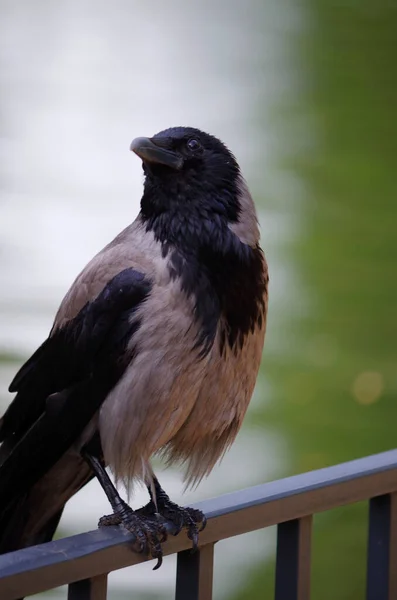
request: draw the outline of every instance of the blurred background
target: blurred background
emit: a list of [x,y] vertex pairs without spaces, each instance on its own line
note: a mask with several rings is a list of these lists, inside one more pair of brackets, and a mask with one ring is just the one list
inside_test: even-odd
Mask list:
[[[48,334],[56,308],[72,281],[87,261],[137,214],[142,186],[141,163],[128,150],[131,139],[174,125],[193,125],[219,136],[235,151],[259,208],[263,244],[270,266],[271,292],[268,335],[256,393],[236,445],[198,491],[182,496],[180,473],[168,469],[161,478],[168,492],[184,503],[396,447],[397,396],[397,176],[397,5],[390,0],[226,0],[193,2],[66,0],[1,0],[0,17],[0,411],[11,401],[6,388],[18,367]],[[358,600],[364,597],[367,505],[362,504],[315,517],[313,557],[313,600]],[[272,598],[275,531],[265,530],[216,544],[215,598],[235,600]],[[152,573],[152,563],[120,571],[110,576],[110,599],[164,600],[173,598],[176,559],[169,557],[160,571]],[[98,517],[108,511],[107,502],[94,481],[68,504],[58,535],[67,535],[95,528]],[[137,490],[135,505],[147,502],[144,490]],[[65,590],[57,590],[45,598],[65,598]]]

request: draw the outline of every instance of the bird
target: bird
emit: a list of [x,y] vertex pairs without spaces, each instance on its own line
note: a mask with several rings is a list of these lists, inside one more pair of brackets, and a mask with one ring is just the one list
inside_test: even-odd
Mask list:
[[[138,217],[90,261],[75,280],[58,308],[49,336],[20,369],[8,388],[15,396],[0,421],[0,554],[52,540],[67,501],[96,476],[110,503],[113,512],[99,520],[99,526],[120,525],[135,535],[135,550],[157,559],[156,569],[162,564],[162,545],[167,536],[166,522],[175,534],[184,529],[196,549],[199,533],[206,523],[205,515],[195,508],[177,506],[163,490],[150,462],[155,455],[162,456],[167,464],[181,465],[187,486],[196,486],[207,476],[233,442],[241,426],[255,386],[264,346],[268,303],[268,267],[260,242],[260,234],[255,205],[237,160],[225,144],[212,135],[192,127],[170,127],[150,137],[135,138],[129,149],[142,160],[144,184]],[[122,482],[130,491],[137,480],[145,483],[149,493],[148,505],[134,511],[120,495],[117,486]]]

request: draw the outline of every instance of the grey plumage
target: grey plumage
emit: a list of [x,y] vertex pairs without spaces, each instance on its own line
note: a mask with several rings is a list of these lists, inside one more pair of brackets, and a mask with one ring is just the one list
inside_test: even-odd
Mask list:
[[[203,150],[192,158],[184,146],[171,168],[143,157],[146,179],[142,210],[135,222],[124,230],[89,263],[74,282],[58,310],[50,336],[55,340],[99,298],[110,281],[126,270],[143,275],[151,289],[140,298],[126,320],[131,331],[122,353],[125,368],[67,451],[22,494],[28,507],[17,548],[42,540],[45,528],[52,535],[50,521],[60,514],[67,499],[92,477],[79,452],[98,430],[105,464],[109,465],[116,479],[129,486],[137,479],[143,479],[153,490],[153,473],[150,462],[153,454],[163,454],[169,463],[184,463],[186,484],[195,484],[208,474],[233,441],[241,425],[253,391],[259,368],[265,334],[268,297],[267,265],[259,246],[259,233],[254,204],[245,182],[232,156],[222,145],[211,150],[217,139],[192,129],[177,129],[159,137],[159,147],[173,156],[180,144],[197,137]],[[15,447],[24,442],[24,431],[18,432],[7,412],[0,426],[4,441],[1,462],[5,466]],[[170,194],[170,206],[152,209],[158,199],[151,199],[153,179]],[[189,193],[198,170],[205,167],[208,183]],[[203,158],[212,151],[214,170],[223,168],[222,177],[212,179],[210,168]],[[253,313],[239,320],[240,303],[242,311]],[[228,174],[234,187],[224,189]],[[180,192],[186,178],[186,195]],[[220,163],[224,150],[225,164]],[[177,188],[173,183],[179,175]],[[190,272],[196,273],[197,282]]]

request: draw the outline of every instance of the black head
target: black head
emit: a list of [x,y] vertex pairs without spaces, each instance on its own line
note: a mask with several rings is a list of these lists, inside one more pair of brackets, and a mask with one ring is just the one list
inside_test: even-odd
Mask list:
[[142,213],[148,218],[153,218],[165,212],[189,213],[198,217],[211,218],[214,214],[230,223],[237,222],[240,210],[238,186],[240,174],[239,167],[233,155],[221,141],[213,136],[194,128],[186,127],[176,127],[159,132],[151,138],[138,138],[133,141],[130,148],[142,159],[145,176],[144,195],[142,199]]
[[142,159],[145,176],[144,192],[141,203],[141,218],[146,226],[146,231],[153,231],[156,240],[161,244],[163,258],[167,257],[167,263],[171,278],[180,278],[182,291],[195,298],[194,316],[201,324],[197,345],[204,356],[213,344],[222,314],[225,324],[220,343],[222,349],[227,344],[232,348],[240,347],[249,331],[262,321],[264,313],[264,291],[266,287],[262,253],[258,245],[259,236],[254,205],[241,176],[239,167],[233,155],[220,140],[197,129],[184,127],[166,129],[151,138],[136,138],[130,148]]

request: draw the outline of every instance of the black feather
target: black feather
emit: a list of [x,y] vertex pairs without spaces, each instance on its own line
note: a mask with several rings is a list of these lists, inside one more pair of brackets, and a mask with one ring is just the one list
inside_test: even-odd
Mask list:
[[[30,492],[62,457],[79,437],[133,358],[133,349],[127,353],[127,345],[139,325],[138,319],[131,323],[131,316],[151,292],[151,284],[143,274],[127,268],[111,280],[95,300],[85,305],[78,315],[63,328],[55,331],[19,372],[10,387],[19,391],[1,421],[1,437],[4,441],[0,449],[0,553],[51,539],[62,513],[62,504],[58,504],[55,512],[42,521],[41,527],[32,535],[25,528],[34,511],[41,511]],[[74,493],[93,476],[87,469],[77,473],[70,494]],[[100,454],[100,446],[93,440],[95,447]],[[52,495],[54,490],[48,489],[46,493]]]
[[[172,277],[181,278],[183,290],[195,298],[195,317],[200,325],[200,334],[197,343],[203,357],[213,345],[220,318],[224,324],[221,341],[221,350],[227,344],[235,350],[241,347],[246,336],[263,318],[265,308],[263,298],[267,283],[264,273],[262,252],[259,246],[253,248],[243,243],[230,229],[230,225],[238,221],[241,210],[239,198],[240,169],[232,153],[217,139],[195,128],[170,128],[153,137],[184,157],[183,168],[177,172],[162,165],[146,165],[144,193],[141,204],[141,214],[148,231],[153,231],[156,239],[161,243],[163,257],[169,256],[169,269]],[[201,151],[198,155],[190,156],[185,149],[187,140],[193,136],[200,141]]]
[[38,418],[45,408],[46,399],[52,394],[62,391],[92,375],[97,363],[105,357],[110,361],[118,362],[123,354],[126,343],[140,323],[129,324],[129,318],[139,304],[143,301],[150,291],[151,285],[142,274],[132,269],[126,269],[114,277],[105,287],[98,297],[85,305],[75,318],[70,321],[62,328],[55,331],[22,367],[10,385],[10,391],[19,391],[3,417],[0,430],[0,442],[12,434],[18,439],[26,430]]

